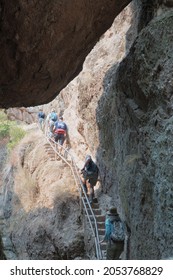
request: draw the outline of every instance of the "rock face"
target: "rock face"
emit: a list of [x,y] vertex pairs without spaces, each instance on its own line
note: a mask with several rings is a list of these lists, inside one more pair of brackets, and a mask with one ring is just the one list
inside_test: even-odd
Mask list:
[[[43,106],[43,109],[47,114],[53,106],[59,114],[63,114],[65,122],[67,123],[69,131],[70,145],[71,148],[77,163],[82,167],[83,162],[86,154],[89,153],[96,159],[100,140],[99,137],[99,128],[97,121],[96,111],[98,106],[98,103],[105,90],[104,85],[105,76],[110,72],[115,63],[118,65],[131,45],[137,33],[137,27],[135,21],[133,18],[133,10],[137,8],[137,6],[129,5],[122,12],[115,20],[111,27],[104,35],[90,53],[84,63],[82,72],[64,89],[61,92],[56,99],[49,104]],[[100,123],[105,115],[100,116]],[[110,80],[105,82],[110,85]],[[109,86],[105,89],[108,90]],[[133,29],[131,28],[133,24]]]
[[[172,237],[173,225],[173,206],[172,199],[173,195],[172,178],[172,153],[173,121],[172,90],[173,86],[172,69],[173,62],[172,49],[172,45],[173,31],[171,27],[173,24],[173,11],[161,15],[152,21],[139,35],[130,52],[119,68],[115,83],[116,87],[112,93],[111,97],[116,99],[116,104],[109,107],[110,112],[116,112],[114,117],[115,125],[115,131],[112,135],[108,134],[108,138],[114,137],[116,150],[115,155],[115,161],[112,156],[112,161],[117,172],[117,179],[120,192],[127,221],[131,231],[130,259],[158,259],[172,256],[173,250],[173,241]],[[111,117],[111,113],[107,112],[109,120]]]
[[[172,216],[172,198],[173,194],[172,185],[172,90],[173,83],[172,76],[172,23],[173,15],[170,9],[167,14],[168,6],[153,10],[156,17],[139,33],[129,53],[128,54],[129,38],[133,41],[135,34],[135,24],[126,30],[126,41],[124,45],[128,49],[120,48],[119,57],[111,49],[112,61],[105,45],[97,45],[101,55],[99,57],[95,48],[86,60],[81,74],[62,91],[61,97],[65,105],[64,116],[70,128],[71,142],[73,148],[78,152],[79,163],[86,153],[91,153],[99,166],[102,179],[102,189],[105,195],[99,199],[117,204],[122,216],[126,221],[129,233],[129,240],[127,256],[130,259],[160,259],[172,256],[173,249],[171,233],[173,229]],[[111,30],[109,36],[105,35],[106,41],[109,45],[112,31]],[[121,63],[121,60],[126,51],[127,56]],[[115,27],[121,37],[116,21]],[[103,58],[108,64],[101,63]],[[116,46],[115,40],[113,44],[115,52]],[[124,14],[126,21],[128,14]],[[123,22],[119,23],[123,29]],[[57,99],[54,104],[59,104]],[[131,22],[135,21],[132,16]]]
[[32,134],[26,137],[15,152],[11,161],[12,168],[7,169],[4,176],[4,188],[3,211],[5,219],[5,230],[6,238],[10,238],[15,249],[15,253],[18,259],[69,259],[82,258],[84,255],[84,242],[82,225],[80,215],[79,195],[69,169],[63,162],[51,160],[47,153],[45,152],[43,136],[41,132],[32,132]]
[[[151,11],[156,18],[149,23],[144,21],[145,17],[140,22],[140,8],[134,4],[142,1],[135,1],[117,17],[112,27],[102,38],[86,59],[83,70],[78,77],[71,82],[51,104],[43,106],[47,113],[53,105],[59,113],[62,112],[69,128],[71,151],[75,156],[77,162],[82,165],[86,153],[90,153],[98,164],[102,181],[102,190],[97,198],[104,209],[112,204],[116,205],[128,228],[129,237],[126,255],[127,259],[159,259],[172,257],[173,208],[172,201],[173,196],[172,181],[172,130],[172,88],[173,84],[172,75],[172,35],[173,12],[165,13],[173,1],[153,1],[167,4]],[[68,238],[67,226],[59,212],[69,200],[54,199],[56,195],[56,184],[50,185],[43,164],[44,152],[35,148],[34,139],[32,145],[26,145],[25,153],[25,160],[22,156],[21,163],[30,174],[40,187],[41,193],[36,187],[36,196],[31,191],[31,197],[36,197],[35,203],[32,209],[33,201],[24,199],[30,196],[30,192],[20,184],[20,177],[16,178],[15,192],[16,196],[11,200],[19,207],[14,209],[12,222],[14,222],[12,240],[18,249],[18,254],[23,258],[56,258],[76,258],[79,254],[73,255],[70,250],[73,246],[66,246]],[[80,250],[83,250],[82,235],[78,236],[75,232],[79,232],[77,215],[79,208],[76,201],[71,201],[69,214],[70,218],[74,207],[76,218],[72,222],[75,226],[73,234],[74,240],[78,240]],[[6,216],[11,215],[11,209],[6,207]],[[18,229],[18,222],[23,219],[22,229]],[[51,196],[47,194],[47,184],[50,188]],[[19,239],[24,234],[25,238],[19,244]],[[42,252],[41,243],[43,239],[45,245]],[[63,225],[61,233],[58,226]],[[48,168],[52,170],[49,161]],[[19,196],[21,201],[15,201]],[[150,4],[152,1],[144,1]],[[50,251],[46,254],[48,247]],[[69,221],[67,216],[65,221]],[[76,243],[71,241],[71,245]]]
[[37,115],[39,110],[37,107],[30,107],[28,108],[22,107],[18,108],[9,108],[6,112],[9,120],[14,120],[27,123],[27,124],[31,124],[37,121],[38,121]]
[[0,70],[1,74],[0,81],[0,107],[4,108],[24,106],[25,107],[46,103],[53,99],[65,85],[77,75],[82,68],[83,61],[95,44],[99,38],[110,26],[115,18],[131,0],[116,1],[108,0],[86,1],[88,0],[63,1],[45,0],[30,1],[24,0],[2,0],[0,3],[1,34],[0,39],[0,46],[1,63]]
[[[20,165],[16,164],[17,171],[14,182],[6,183],[6,191],[7,195],[5,200],[4,213],[7,220],[7,237],[10,236],[15,248],[19,259],[73,259],[84,255],[84,243],[82,228],[78,219],[80,211],[78,203],[78,198],[74,200],[74,194],[70,192],[68,199],[57,195],[56,189],[58,184],[61,189],[65,189],[59,176],[55,181],[54,175],[57,170],[61,171],[66,167],[58,164],[55,171],[50,162],[46,163],[45,152],[42,148],[41,144],[42,140],[38,143],[34,136],[30,144],[28,141],[20,150]],[[50,104],[42,106],[47,115],[53,105],[59,114],[62,111],[69,128],[71,151],[74,155],[77,164],[82,167],[83,161],[87,152],[91,153],[94,159],[99,145],[98,132],[96,122],[95,110],[99,99],[103,92],[102,81],[106,73],[116,60],[117,62],[121,60],[125,53],[126,45],[125,35],[130,26],[133,10],[128,6],[115,20],[110,30],[106,32],[85,62],[83,72],[66,87],[57,98]],[[7,110],[9,117],[15,116],[16,120],[23,116],[23,107],[19,111],[12,109]],[[108,206],[112,196],[101,195],[100,201],[103,201],[102,205]],[[67,230],[69,225],[73,229],[68,237]],[[70,185],[70,180],[67,172],[65,181]],[[137,32],[133,31],[134,34],[131,33],[131,42]],[[68,212],[68,217],[64,218],[62,214]],[[48,175],[45,169],[52,170]],[[9,172],[5,178],[10,178]],[[20,220],[21,227],[17,227]],[[68,210],[65,205],[69,205]],[[13,186],[11,191],[10,186]]]

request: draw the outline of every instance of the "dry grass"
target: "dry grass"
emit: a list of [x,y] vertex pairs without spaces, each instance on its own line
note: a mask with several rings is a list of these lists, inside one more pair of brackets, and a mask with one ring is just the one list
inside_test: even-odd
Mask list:
[[70,196],[76,197],[78,194],[77,188],[70,170],[68,166],[61,161],[51,161],[45,151],[44,144],[44,139],[41,138],[42,134],[38,131],[25,136],[22,140],[18,146],[13,152],[11,159],[11,161],[16,168],[14,190],[16,198],[14,202],[14,212],[20,210],[18,209],[23,208],[25,212],[28,212],[35,209],[44,207],[49,208],[53,208],[55,205],[55,201],[64,201]]
[[14,209],[20,208],[22,206],[26,212],[30,211],[32,209],[36,202],[37,198],[39,194],[39,189],[36,183],[33,179],[27,172],[27,171],[19,167],[18,171],[15,177],[14,192],[20,202],[19,205],[14,205]]

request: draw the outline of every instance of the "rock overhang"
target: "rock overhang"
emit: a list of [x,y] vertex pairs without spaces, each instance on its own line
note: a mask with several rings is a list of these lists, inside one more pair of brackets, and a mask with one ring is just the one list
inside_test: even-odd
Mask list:
[[1,32],[0,41],[0,50],[1,60],[0,69],[1,73],[0,80],[0,106],[1,108],[34,106],[47,103],[54,99],[63,88],[81,71],[84,60],[101,36],[111,25],[114,19],[122,10],[126,6],[132,1],[128,0],[101,0],[89,1],[85,0],[65,1],[44,0],[40,1],[12,0],[2,0],[0,6]]

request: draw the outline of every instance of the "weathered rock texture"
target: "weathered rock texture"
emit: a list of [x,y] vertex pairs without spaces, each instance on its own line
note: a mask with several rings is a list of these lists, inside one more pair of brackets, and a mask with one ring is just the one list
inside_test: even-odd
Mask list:
[[[70,245],[64,241],[64,224],[61,222],[62,218],[59,212],[62,207],[60,202],[54,197],[57,195],[54,189],[47,180],[52,178],[53,182],[58,169],[61,173],[64,166],[57,166],[57,170],[51,170],[50,162],[44,166],[43,159],[45,153],[42,149],[41,140],[38,145],[34,136],[30,144],[23,145],[20,154],[20,160],[22,167],[17,164],[17,174],[13,181],[6,180],[6,185],[7,195],[5,199],[4,212],[6,218],[9,222],[7,236],[10,236],[20,259],[32,259],[36,258],[40,259],[71,258],[82,257],[84,253],[83,232],[78,236],[77,231],[80,232],[73,217],[74,209],[76,209],[75,215],[79,215],[80,210],[75,204],[69,209],[64,208],[64,212],[68,212],[68,221],[72,220],[75,233],[70,236]],[[106,72],[116,61],[119,62],[122,58],[127,50],[125,35],[131,24],[133,10],[129,6],[118,16],[111,28],[101,39],[88,58],[86,59],[83,72],[66,87],[61,93],[56,100],[49,104],[42,106],[47,115],[53,105],[58,113],[62,112],[69,129],[71,153],[74,154],[77,164],[82,167],[84,158],[86,153],[91,153],[94,159],[99,145],[99,135],[96,123],[96,117],[95,112],[98,101],[103,92],[102,80]],[[25,116],[23,108],[19,110],[15,109],[8,110],[9,117],[19,119]],[[100,199],[104,208],[110,204],[111,197],[103,193]],[[129,44],[132,42],[136,32],[129,31]],[[53,203],[50,211],[48,207],[50,196],[57,201]],[[55,188],[62,183],[58,177],[56,180]],[[11,168],[7,174],[6,178],[11,178],[9,174]],[[38,193],[34,194],[35,184]],[[55,234],[57,224],[59,226]],[[66,181],[70,180],[67,175]],[[19,221],[22,221],[19,228]],[[10,186],[14,186],[11,191]],[[45,169],[50,171],[46,173]],[[60,189],[64,189],[63,185]],[[100,193],[100,188],[97,192]],[[43,243],[45,245],[42,249]],[[23,182],[22,178],[25,178]]]
[[[101,57],[97,56],[94,48],[84,65],[83,72],[63,91],[61,96],[67,108],[64,112],[65,119],[69,125],[72,148],[74,148],[80,163],[87,152],[91,153],[98,163],[102,180],[102,187],[106,201],[118,205],[122,216],[127,222],[129,234],[129,244],[128,259],[158,259],[170,257],[173,253],[171,233],[173,229],[172,216],[172,143],[172,69],[172,12],[165,14],[166,7],[155,5],[151,14],[156,17],[145,29],[144,27],[148,22],[143,22],[143,28],[126,59],[122,63],[121,59],[125,53],[124,47],[120,53],[120,60],[116,60],[118,54],[113,53],[111,61],[105,47],[100,48]],[[132,28],[126,29],[126,52],[130,43],[129,39],[133,40],[135,34],[134,23]],[[102,58],[111,64],[102,64]],[[139,23],[138,30],[141,30],[141,20]],[[105,39],[109,42],[108,35]],[[98,198],[103,201],[102,197]],[[70,92],[68,100],[68,92]]]
[[[173,66],[172,46],[173,40],[173,32],[172,28],[173,22],[173,11],[161,15],[151,22],[139,35],[129,54],[120,66],[114,83],[115,87],[110,96],[116,100],[115,104],[110,104],[109,111],[105,110],[110,121],[113,117],[111,124],[115,123],[115,130],[108,134],[108,139],[114,138],[114,146],[116,150],[112,158],[112,162],[117,174],[117,181],[127,221],[131,231],[130,259],[158,259],[172,256],[173,252],[173,241],[172,237],[173,225],[173,205],[172,200],[173,196],[172,177],[173,151],[172,147],[173,115],[172,97],[173,89],[173,80],[172,76]],[[110,157],[113,152],[113,146],[110,150]],[[115,112],[114,116],[109,112]],[[106,122],[102,128],[106,127]]]
[[36,132],[25,138],[11,159],[12,168],[7,168],[4,183],[4,214],[6,225],[5,229],[6,237],[10,237],[18,259],[73,259],[83,257],[84,253],[84,243],[82,226],[80,218],[80,214],[79,195],[69,169],[60,161],[52,161],[45,152],[43,144],[45,143],[41,132]]
[[114,19],[131,0],[118,0],[114,1],[110,0],[98,0],[92,1],[84,0],[66,1],[44,0],[17,0],[0,0],[0,18],[1,22],[0,39],[0,51],[1,61],[0,70],[1,74],[0,81],[0,107],[11,107],[32,106],[46,103],[53,99],[63,87],[79,73],[82,68],[83,62],[86,56],[91,50],[99,38],[111,25]]
[[[96,160],[96,155],[100,140],[99,139],[99,128],[97,124],[96,111],[99,100],[105,90],[103,81],[106,73],[115,63],[118,65],[131,45],[136,35],[136,24],[134,19],[133,21],[133,5],[126,8],[115,20],[110,29],[105,33],[86,59],[84,63],[82,72],[64,89],[61,92],[56,99],[49,104],[43,106],[43,110],[48,114],[53,106],[59,114],[63,114],[65,122],[67,123],[69,131],[70,145],[75,158],[80,167],[82,166],[86,153],[90,153]],[[108,90],[110,81],[108,81],[106,90]],[[102,122],[103,114],[100,118],[100,122]]]
[[18,108],[9,108],[6,112],[9,120],[14,120],[27,123],[27,124],[31,124],[38,121],[37,115],[39,110],[39,108],[37,107],[30,107],[28,108],[22,107]]
[[[112,27],[102,38],[86,60],[82,73],[65,88],[53,103],[44,106],[45,111],[49,113],[51,105],[55,107],[58,112],[62,111],[69,128],[71,151],[81,166],[86,153],[90,153],[97,161],[100,171],[102,182],[102,193],[98,197],[104,209],[114,202],[127,224],[129,233],[129,244],[127,258],[132,259],[157,259],[170,257],[173,253],[172,242],[173,221],[172,216],[173,211],[172,200],[173,195],[172,182],[172,100],[172,88],[173,84],[172,75],[172,32],[173,16],[172,12],[165,14],[171,1],[152,1],[152,10],[148,15],[157,17],[150,23],[144,16],[141,21],[139,5],[135,6],[139,1],[135,1],[132,6],[119,15]],[[18,239],[24,232],[19,230],[16,223],[13,233],[12,239],[19,249],[20,256],[31,258],[46,258],[47,245],[41,254],[40,238],[47,241],[47,236],[54,240],[54,230],[52,236],[46,226],[43,230],[43,218],[41,214],[37,215],[44,204],[40,203],[39,208],[32,211],[29,207],[32,220],[27,213],[27,228],[32,229],[31,225],[35,219],[39,226],[39,231],[35,230],[31,239],[28,233],[23,240],[24,245],[20,246]],[[36,178],[36,170],[40,169],[36,181],[41,181],[42,190],[36,199],[40,197],[46,204],[45,220],[47,225],[47,216],[52,216],[54,212],[50,213],[47,206],[50,202],[46,192],[43,180],[45,172],[41,172],[42,160],[36,160],[40,150],[33,149],[36,153],[26,157],[24,166],[28,170],[33,170],[32,177]],[[64,248],[61,241],[59,246],[51,247],[48,257],[55,258],[60,257],[65,258],[67,254]],[[25,212],[20,204],[13,221],[17,220],[20,215],[20,208]],[[136,37],[137,31],[141,30],[129,53],[129,48]],[[39,240],[39,249],[37,250],[37,240]],[[51,202],[52,209],[57,207]],[[31,241],[34,246],[31,251]],[[58,239],[62,235],[58,232]],[[142,1],[149,4],[151,1]],[[16,189],[17,196],[20,191]],[[161,6],[155,5],[162,2]],[[38,219],[34,217],[35,212]],[[167,2],[167,6],[162,5]],[[26,189],[21,187],[22,191]]]

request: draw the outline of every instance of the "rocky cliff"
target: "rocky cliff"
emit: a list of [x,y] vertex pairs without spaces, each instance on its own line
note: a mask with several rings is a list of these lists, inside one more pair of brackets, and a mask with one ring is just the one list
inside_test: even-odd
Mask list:
[[122,137],[115,137],[116,154],[115,167],[117,171],[117,182],[120,192],[125,213],[131,232],[131,246],[130,257],[135,259],[164,258],[172,255],[173,249],[172,241],[173,217],[173,211],[172,196],[173,192],[172,183],[172,134],[173,122],[172,90],[173,86],[172,69],[173,62],[172,51],[172,32],[170,32],[173,21],[173,11],[162,14],[150,22],[146,28],[142,30],[130,51],[128,55],[120,65],[114,85],[116,85],[114,93],[116,97],[115,113],[115,135],[122,135]]
[[[69,128],[70,144],[71,151],[77,163],[81,167],[86,153],[90,153],[99,166],[101,181],[101,187],[97,193],[100,204],[104,213],[106,207],[113,204],[117,206],[121,216],[126,221],[128,233],[128,249],[126,256],[130,259],[160,259],[172,256],[173,251],[172,232],[173,228],[172,209],[172,147],[171,143],[172,135],[172,88],[173,84],[172,75],[172,24],[173,12],[171,8],[173,1],[141,1],[133,1],[115,20],[110,30],[105,33],[85,61],[82,73],[68,85],[52,103],[42,106],[46,114],[54,106],[58,113],[62,113]],[[72,203],[70,210],[75,209],[75,227],[72,236],[73,240],[78,240],[81,254],[69,254],[70,244],[66,251],[64,245],[67,240],[66,224],[60,216],[56,222],[57,214],[62,205],[53,202],[57,194],[53,184],[51,188],[52,197],[47,197],[46,189],[49,182],[42,171],[45,154],[39,141],[35,142],[25,150],[22,166],[27,172],[24,177],[29,174],[39,186],[32,197],[37,198],[34,201],[30,200],[23,210],[22,201],[27,201],[18,193],[23,192],[23,185],[19,191],[14,182],[15,192],[20,199],[19,203],[12,199],[14,205],[18,205],[18,211],[12,212],[16,222],[21,212],[24,216],[22,230],[18,229],[17,224],[13,225],[12,238],[21,258],[68,258],[83,257],[83,233],[76,237],[76,228],[80,233],[81,226],[78,218],[79,208],[77,195],[73,189],[70,196]],[[60,221],[64,237],[59,227],[56,240],[55,233]],[[42,239],[46,244],[42,254],[40,253]],[[23,245],[18,243],[18,236],[23,236]],[[46,251],[50,244],[51,249],[47,257]],[[28,233],[24,234],[24,229],[28,229]],[[27,216],[27,227],[24,221]],[[36,224],[40,225],[32,231]],[[71,179],[70,174],[66,182]],[[46,178],[46,185],[43,179]]]
[[[138,1],[131,6],[133,16],[129,18],[129,26],[127,14],[124,14],[126,21],[123,25],[123,13],[119,22],[121,29],[116,21],[114,27],[116,41],[112,44],[113,48],[111,51],[112,57],[109,57],[111,31],[104,44],[104,48],[98,46],[101,56],[98,57],[94,49],[86,60],[81,74],[67,88],[63,90],[61,96],[67,108],[64,112],[65,118],[69,124],[72,146],[78,155],[78,162],[83,159],[85,153],[91,153],[98,163],[102,181],[102,189],[103,193],[99,199],[103,204],[103,208],[111,203],[118,205],[121,215],[126,220],[129,237],[128,258],[133,259],[155,259],[166,258],[172,255],[173,250],[172,245],[172,174],[171,170],[172,162],[172,152],[171,148],[172,130],[172,31],[172,3],[165,1],[161,3],[154,1],[151,6],[147,0],[142,8],[146,16],[141,18],[141,11]],[[102,63],[105,56],[107,63]],[[135,41],[128,52],[133,40]],[[75,105],[70,102],[73,98]],[[66,97],[70,91],[70,98]],[[122,56],[126,56],[122,62]],[[105,44],[109,45],[108,50]],[[125,38],[124,44],[122,38]],[[75,106],[75,115],[73,110]]]
[[71,174],[71,170],[60,160],[57,161],[48,154],[45,147],[46,142],[43,137],[42,132],[31,132],[23,140],[13,153],[11,157],[10,165],[5,169],[4,178],[4,186],[3,191],[4,195],[3,204],[3,214],[5,222],[3,235],[11,240],[15,254],[17,259],[72,259],[84,257],[84,244],[82,224],[80,216],[79,194],[76,188],[75,183]]

